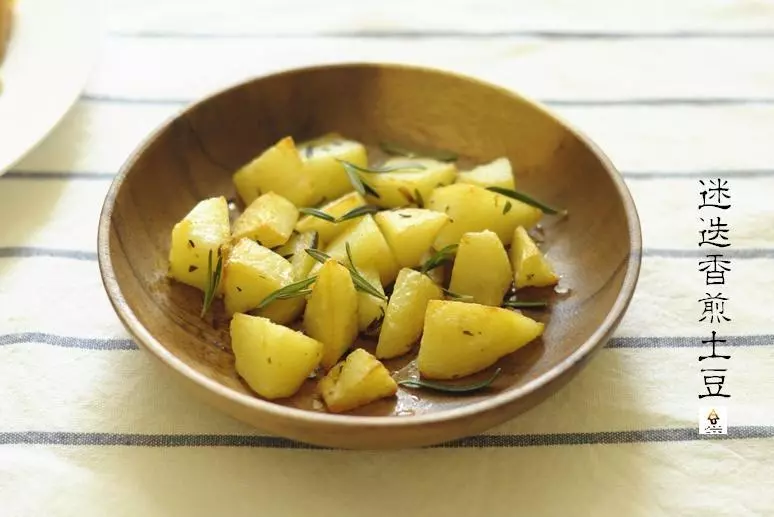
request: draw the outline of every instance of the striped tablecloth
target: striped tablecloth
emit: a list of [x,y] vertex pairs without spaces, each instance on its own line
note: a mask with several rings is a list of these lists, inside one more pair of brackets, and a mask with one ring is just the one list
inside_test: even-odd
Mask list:
[[[704,0],[632,2],[552,0],[548,2],[459,0],[443,6],[417,0],[383,2],[243,1],[112,0],[106,3],[106,32],[100,60],[81,99],[50,137],[0,181],[0,516],[334,515],[722,516],[774,515],[774,202],[774,2],[763,0]],[[595,139],[623,172],[641,214],[645,247],[641,278],[634,300],[614,339],[571,384],[536,409],[488,433],[436,448],[386,452],[315,450],[281,439],[263,436],[188,396],[129,339],[102,291],[95,251],[98,213],[112,177],[129,153],[152,129],[191,100],[237,80],[294,66],[348,60],[383,60],[434,65],[478,76],[542,100]],[[724,286],[708,285],[698,262],[713,249],[698,246],[701,229],[719,215],[729,226],[730,247],[719,249],[731,262]],[[702,342],[714,328],[725,341],[710,368],[727,367],[723,389],[731,398],[697,398],[706,390],[698,357],[711,351]],[[728,435],[699,436],[699,407],[717,404],[728,407]],[[731,209],[699,209],[701,180],[728,180]],[[700,322],[706,294],[724,293],[726,323]]]

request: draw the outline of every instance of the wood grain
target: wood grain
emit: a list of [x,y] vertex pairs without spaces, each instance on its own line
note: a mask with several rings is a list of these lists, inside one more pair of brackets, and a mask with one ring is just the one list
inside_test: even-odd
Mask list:
[[[127,162],[110,189],[103,208],[99,232],[99,260],[105,286],[116,311],[133,336],[195,392],[224,411],[269,432],[315,444],[352,448],[382,448],[426,445],[481,432],[535,405],[567,382],[612,333],[630,301],[639,272],[641,245],[639,222],[633,202],[617,171],[594,145],[545,110],[509,92],[465,77],[428,69],[393,65],[356,64],[299,69],[246,82],[194,105],[154,133]],[[330,415],[313,411],[310,387],[283,403],[271,403],[254,396],[235,374],[225,319],[199,319],[201,293],[165,279],[170,229],[201,198],[223,194],[233,196],[232,172],[285,134],[301,139],[335,130],[370,144],[386,139],[452,150],[471,160],[484,161],[505,155],[512,160],[518,186],[555,205],[569,208],[570,218],[546,221],[544,247],[571,293],[559,296],[550,291],[551,311],[533,316],[549,323],[543,338],[498,363],[504,371],[490,391],[465,398],[401,391],[397,400],[376,403],[351,415]],[[405,361],[387,364],[394,372],[405,366]]]

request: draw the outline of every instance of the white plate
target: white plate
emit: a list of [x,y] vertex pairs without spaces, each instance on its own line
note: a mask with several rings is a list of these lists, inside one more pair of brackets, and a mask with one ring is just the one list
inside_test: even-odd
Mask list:
[[0,79],[2,86],[0,93],[0,175],[15,164],[51,131],[77,100],[85,85],[92,67],[101,35],[100,20],[97,0],[17,0],[10,43],[5,60],[0,66]]

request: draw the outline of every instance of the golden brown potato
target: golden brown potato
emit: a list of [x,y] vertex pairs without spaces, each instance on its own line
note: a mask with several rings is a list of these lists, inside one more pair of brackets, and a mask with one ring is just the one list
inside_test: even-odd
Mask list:
[[239,195],[246,205],[250,205],[254,200],[265,193],[272,191],[289,200],[298,207],[309,206],[313,196],[312,185],[303,168],[303,164],[292,137],[286,137],[237,171],[233,176],[233,181]]
[[544,324],[535,321],[517,312],[507,309],[463,302],[432,300],[428,304],[417,362],[420,373],[423,377],[438,379],[452,379],[476,373],[495,363],[500,358],[517,350],[543,334]]
[[428,276],[408,268],[403,268],[397,278],[393,292],[390,298],[382,325],[376,352],[376,356],[380,358],[391,358],[400,356],[410,351],[413,345],[419,340],[422,330],[424,316],[429,300],[443,299],[443,291]]
[[[222,196],[203,200],[196,205],[182,220],[175,225],[172,231],[169,258],[169,276],[178,281],[206,291],[211,278],[207,277],[209,254],[212,253],[212,267],[215,268],[219,250],[229,242],[230,232],[227,200]],[[217,292],[222,292],[222,281]]]
[[519,227],[515,230],[510,252],[510,257],[516,289],[531,286],[541,287],[555,285],[559,279],[552,267],[524,228]]
[[457,244],[464,233],[490,230],[496,233],[505,245],[510,244],[516,226],[531,227],[541,219],[542,213],[539,209],[521,202],[472,184],[459,183],[435,189],[427,204],[427,208],[448,214],[450,222],[442,228],[434,244],[435,249],[441,249],[450,244]]
[[512,283],[512,273],[507,254],[498,236],[493,232],[486,230],[481,232],[472,232],[464,234],[460,241],[453,267],[449,290],[458,294],[472,296],[473,302],[486,305],[500,306],[506,293]]
[[289,201],[283,197],[273,192],[267,192],[253,201],[235,221],[232,232],[233,240],[237,241],[244,237],[252,239],[269,248],[273,248],[285,244],[290,237],[299,215],[297,208]]
[[322,357],[323,344],[301,333],[273,323],[265,318],[240,314],[236,314],[230,324],[231,343],[235,358],[235,365],[237,372],[255,392],[267,399],[288,397],[296,393],[303,383],[318,366]]
[[332,367],[354,342],[358,332],[358,298],[349,272],[345,267],[334,260],[327,260],[319,271],[318,276],[307,302],[307,306],[304,315],[304,327],[308,335],[322,342],[324,346],[322,365],[326,368]]
[[334,366],[320,382],[318,388],[329,410],[336,413],[347,411],[362,406],[379,399],[395,395],[397,391],[397,384],[383,364],[365,350],[357,349],[347,356],[346,360]]

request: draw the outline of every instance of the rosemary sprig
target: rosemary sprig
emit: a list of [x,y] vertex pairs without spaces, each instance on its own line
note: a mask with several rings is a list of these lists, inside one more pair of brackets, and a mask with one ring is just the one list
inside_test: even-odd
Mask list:
[[400,165],[381,167],[367,167],[358,165],[353,163],[340,160],[342,163],[346,163],[355,170],[359,172],[373,174],[379,174],[395,172],[412,172],[420,170],[424,170],[428,167],[420,163],[408,163]]
[[473,301],[473,296],[469,295],[462,294],[456,293],[445,288],[442,288],[442,290],[447,297],[453,300],[467,302]]
[[[365,292],[383,301],[387,301],[387,297],[374,288],[356,269],[352,260],[351,252],[348,241],[346,247],[350,265],[346,264],[343,264],[348,270],[352,279],[354,287],[358,290]],[[306,253],[310,255],[315,260],[323,264],[328,260],[332,259],[332,257],[326,253],[316,249],[306,249]]]
[[500,187],[491,186],[486,189],[525,203],[531,206],[538,208],[546,214],[555,215],[566,215],[568,211],[561,209],[556,209],[524,193],[517,191]]
[[303,207],[298,210],[302,214],[315,217],[333,223],[337,222],[335,217],[319,209],[311,207]]
[[421,193],[418,189],[415,189],[414,191],[416,203],[419,208],[424,208],[425,204],[425,202]]
[[425,156],[446,162],[454,162],[459,158],[456,154],[449,151],[441,150],[433,150],[425,149],[414,151],[398,144],[393,142],[380,142],[380,147],[384,152],[388,154],[412,158],[421,156]]
[[547,302],[537,301],[530,301],[508,300],[501,305],[506,308],[521,309],[546,309],[548,306]]
[[292,283],[274,291],[267,296],[256,306],[256,310],[262,309],[271,303],[276,300],[286,299],[306,295],[311,293],[311,289],[306,289],[317,280],[317,276],[311,276],[311,277]]
[[417,204],[417,202],[414,196],[405,186],[401,186],[397,189],[401,194],[405,199],[406,199],[408,203],[413,204]]
[[356,269],[356,267],[354,259],[352,255],[351,248],[348,240],[347,242],[346,240],[345,245],[346,254],[350,264],[353,269]]
[[381,293],[362,276],[356,268],[354,260],[352,256],[349,242],[347,241],[345,245],[347,256],[350,264],[348,268],[350,272],[355,288],[379,299],[383,301],[387,301],[387,297]]
[[338,223],[359,217],[369,214],[373,214],[378,212],[379,208],[375,206],[371,205],[364,205],[353,209],[339,217],[336,221]]
[[370,205],[363,205],[355,208],[337,218],[328,213],[316,208],[308,207],[300,208],[299,212],[309,216],[315,217],[329,222],[335,224],[366,215],[375,213],[379,211],[378,207]]
[[457,243],[446,246],[434,254],[423,263],[420,269],[420,272],[425,274],[434,269],[453,259],[455,253],[458,247]]
[[326,253],[320,250],[313,248],[309,248],[304,251],[309,255],[316,261],[322,264],[331,259],[332,257]]
[[214,272],[212,265],[212,258],[213,252],[209,249],[208,256],[208,264],[207,275],[208,283],[205,292],[202,310],[199,317],[203,317],[209,309],[213,301],[220,282],[222,271],[222,254],[220,248],[218,248],[218,259]]
[[501,372],[501,368],[499,368],[488,378],[479,382],[463,385],[456,385],[420,379],[409,379],[398,381],[398,385],[410,388],[418,389],[423,388],[449,393],[468,393],[480,390],[490,386]]
[[369,185],[363,181],[359,174],[358,168],[351,163],[343,160],[337,159],[344,168],[350,182],[355,190],[359,193],[364,196],[368,194],[372,195],[374,197],[379,198],[379,194]]

